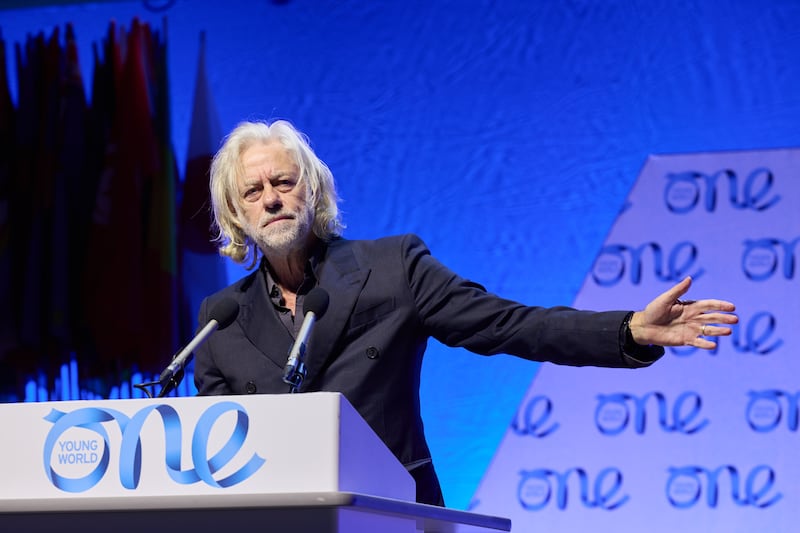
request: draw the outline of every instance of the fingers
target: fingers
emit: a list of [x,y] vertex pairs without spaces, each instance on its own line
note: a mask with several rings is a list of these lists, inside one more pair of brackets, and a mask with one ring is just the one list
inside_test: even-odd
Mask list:
[[738,316],[733,314],[711,312],[709,313],[705,313],[698,315],[697,319],[703,324],[734,324],[738,323]]
[[704,324],[701,329],[699,333],[699,337],[713,337],[728,336],[732,334],[732,329],[728,327],[723,326],[719,326]]
[[686,305],[691,305],[699,311],[703,313],[707,313],[710,311],[716,311],[731,312],[735,311],[735,305],[731,302],[715,299],[707,299],[692,302]]
[[[690,344],[699,348],[712,349],[717,345],[706,338],[711,337],[715,337],[728,336],[732,334],[732,328],[725,326],[738,323],[738,316],[721,312],[711,312],[698,315],[696,320],[700,321],[697,338],[693,339]],[[716,301],[712,307],[719,307],[719,304],[726,304],[733,305],[728,302]],[[710,341],[711,346],[707,345]]]
[[733,334],[729,326],[738,323],[738,317],[734,314],[735,306],[732,302],[716,299],[707,299],[695,301],[682,301],[681,297],[689,291],[693,280],[689,275],[649,303],[643,312],[635,313],[630,323],[635,342],[675,346],[680,345],[692,346],[702,349],[711,350],[717,348],[716,338]]
[[706,339],[702,337],[698,337],[691,342],[690,345],[698,348],[710,350],[714,349],[718,345],[714,342]]
[[711,311],[716,311],[731,312],[735,311],[735,306],[732,302],[716,299],[707,299],[696,301],[680,301],[680,297],[687,293],[692,283],[692,278],[688,276],[660,295],[659,299],[664,299],[671,303],[677,302],[689,306],[691,306],[703,313]]

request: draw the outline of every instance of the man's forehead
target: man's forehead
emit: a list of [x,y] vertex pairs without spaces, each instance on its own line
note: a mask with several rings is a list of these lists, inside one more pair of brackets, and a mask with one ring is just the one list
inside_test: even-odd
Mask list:
[[278,175],[288,173],[293,173],[299,170],[298,164],[290,151],[278,142],[272,142],[268,143],[258,143],[250,146],[242,152],[241,162],[245,178],[253,178]]

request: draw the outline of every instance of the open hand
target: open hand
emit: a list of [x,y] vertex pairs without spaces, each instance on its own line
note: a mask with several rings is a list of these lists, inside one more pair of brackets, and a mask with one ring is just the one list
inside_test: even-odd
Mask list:
[[640,345],[683,346],[692,346],[704,349],[714,349],[717,343],[707,338],[731,335],[731,328],[727,326],[738,322],[738,317],[731,313],[736,310],[734,304],[723,300],[709,299],[694,301],[684,301],[680,299],[690,288],[692,280],[689,276],[651,301],[644,310],[634,313],[630,323],[631,333],[635,342]]

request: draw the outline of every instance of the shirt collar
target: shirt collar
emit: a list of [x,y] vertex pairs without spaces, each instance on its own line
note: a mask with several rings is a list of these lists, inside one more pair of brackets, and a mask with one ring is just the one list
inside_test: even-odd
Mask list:
[[[307,262],[305,268],[304,279],[300,287],[299,294],[305,294],[315,286],[318,279],[317,273],[322,264],[327,246],[324,242],[318,241],[315,245]],[[262,254],[261,263],[259,267],[265,277],[268,296],[275,305],[282,307],[285,303],[279,287],[275,281],[268,262]]]

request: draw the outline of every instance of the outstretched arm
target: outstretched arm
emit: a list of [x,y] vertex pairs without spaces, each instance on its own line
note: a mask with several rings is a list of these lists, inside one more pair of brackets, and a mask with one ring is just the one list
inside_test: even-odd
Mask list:
[[650,302],[643,311],[635,312],[630,322],[630,330],[634,341],[641,345],[680,346],[694,346],[698,348],[709,349],[715,348],[717,343],[706,338],[731,335],[731,328],[727,326],[738,322],[738,317],[732,313],[735,309],[734,304],[723,300],[710,299],[694,301],[679,300],[690,288],[692,281],[691,276],[686,278]]

